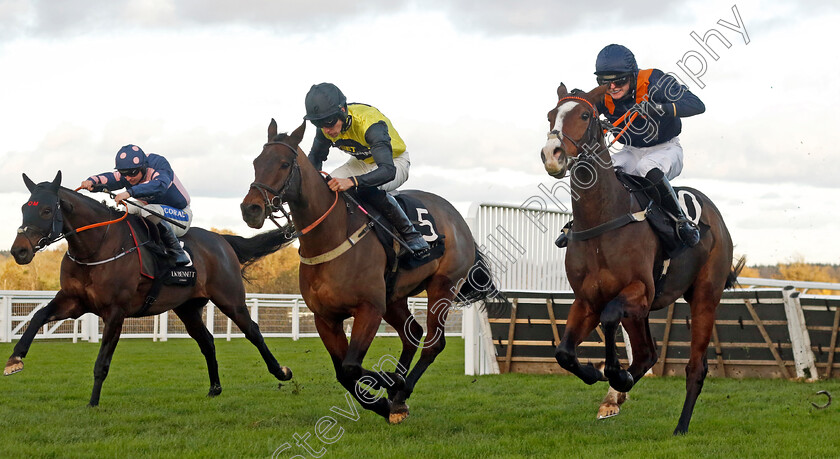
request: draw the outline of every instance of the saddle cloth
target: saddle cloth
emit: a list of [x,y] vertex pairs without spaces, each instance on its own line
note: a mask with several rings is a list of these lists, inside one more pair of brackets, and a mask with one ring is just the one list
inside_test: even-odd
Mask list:
[[[174,266],[170,257],[166,252],[159,238],[156,225],[149,225],[143,218],[135,217],[128,221],[134,243],[138,248],[137,252],[140,263],[140,274],[145,277],[162,281],[164,285],[191,286],[195,284],[196,272],[192,263],[186,266]],[[181,242],[188,256],[192,261],[192,255],[189,246]]]

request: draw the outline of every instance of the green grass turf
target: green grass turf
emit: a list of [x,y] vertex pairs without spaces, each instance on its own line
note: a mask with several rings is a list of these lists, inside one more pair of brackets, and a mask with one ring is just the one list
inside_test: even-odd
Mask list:
[[[391,427],[381,418],[358,407],[359,420],[351,420],[331,411],[332,407],[350,412],[343,389],[335,380],[329,357],[318,339],[267,339],[280,363],[292,367],[295,378],[278,389],[255,349],[246,340],[216,341],[223,391],[217,398],[204,397],[209,387],[204,360],[193,340],[179,339],[161,343],[126,338],[118,345],[98,408],[87,408],[98,344],[35,341],[21,373],[0,378],[0,457],[269,457],[286,442],[293,446],[277,457],[312,456],[296,444],[295,436],[309,435],[308,443],[323,457],[442,457],[756,457],[840,457],[840,399],[824,410],[814,409],[809,402],[824,403],[825,398],[814,394],[823,389],[840,398],[840,380],[811,383],[771,380],[735,380],[708,378],[687,436],[672,437],[684,396],[684,378],[644,378],[634,390],[619,416],[599,422],[594,417],[606,384],[588,386],[571,376],[509,374],[477,377],[463,375],[463,339],[449,338],[446,350],[429,369],[410,399],[411,415],[405,423]],[[365,362],[369,369],[385,354],[399,355],[400,345],[396,338],[377,338]],[[328,415],[337,422],[325,436],[336,439],[329,445],[314,437],[317,422],[329,422]],[[10,356],[12,344],[2,343],[0,356]]]

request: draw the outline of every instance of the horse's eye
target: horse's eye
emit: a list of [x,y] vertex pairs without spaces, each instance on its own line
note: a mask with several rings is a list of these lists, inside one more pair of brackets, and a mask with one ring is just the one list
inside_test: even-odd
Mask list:
[[588,120],[590,117],[590,113],[588,112],[584,112],[581,116],[582,119],[584,120]]
[[284,162],[280,164],[280,169],[287,169],[291,167],[290,163]]

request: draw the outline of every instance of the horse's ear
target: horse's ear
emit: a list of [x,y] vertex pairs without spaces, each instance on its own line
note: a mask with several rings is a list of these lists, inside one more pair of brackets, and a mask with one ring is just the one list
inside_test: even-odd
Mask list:
[[268,141],[271,141],[275,139],[277,135],[277,125],[276,121],[272,118],[268,128]]
[[567,95],[568,95],[568,91],[564,83],[561,82],[560,86],[558,87],[557,92],[558,98],[562,98],[561,99]]
[[36,185],[24,172],[22,175],[24,183],[30,192],[34,192],[33,191],[36,186]]
[[299,145],[303,138],[305,132],[306,124],[305,120],[298,128],[294,130],[290,136],[291,142],[295,145]]
[[57,190],[60,187],[62,178],[62,174],[60,170],[59,170],[56,175],[54,179],[51,183],[52,187]]

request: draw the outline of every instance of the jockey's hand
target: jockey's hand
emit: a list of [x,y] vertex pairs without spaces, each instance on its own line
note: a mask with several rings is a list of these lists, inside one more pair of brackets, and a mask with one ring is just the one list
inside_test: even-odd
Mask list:
[[329,188],[333,191],[345,191],[350,189],[354,187],[355,183],[352,179],[346,178],[332,178],[328,183]]
[[85,189],[91,191],[92,191],[94,183],[90,180],[85,180],[81,182],[80,187],[81,189]]
[[122,204],[124,200],[129,198],[130,196],[128,192],[122,192],[114,196],[114,198],[117,204]]

